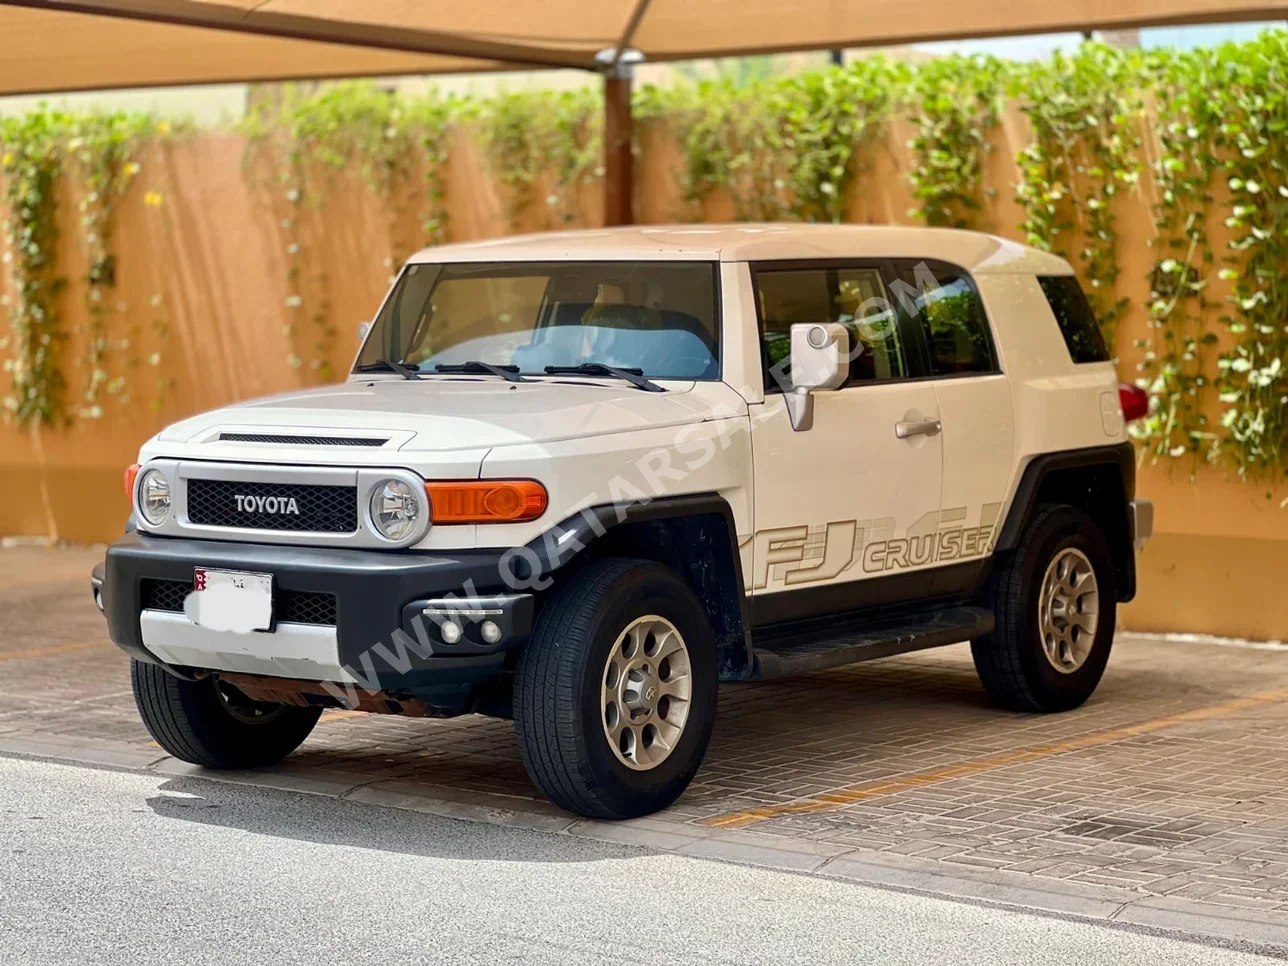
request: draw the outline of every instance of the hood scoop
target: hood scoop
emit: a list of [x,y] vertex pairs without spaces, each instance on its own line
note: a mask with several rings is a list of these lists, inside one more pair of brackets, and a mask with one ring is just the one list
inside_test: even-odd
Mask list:
[[295,435],[236,433],[222,432],[217,439],[222,442],[260,443],[286,445],[333,446],[380,447],[389,442],[389,438],[366,437],[313,436]]

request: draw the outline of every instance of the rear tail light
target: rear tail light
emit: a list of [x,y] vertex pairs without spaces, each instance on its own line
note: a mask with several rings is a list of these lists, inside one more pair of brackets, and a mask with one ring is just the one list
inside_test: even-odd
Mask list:
[[426,483],[425,488],[431,502],[433,523],[483,523],[522,522],[537,518],[545,511],[548,501],[547,492],[540,483],[530,480],[483,480],[475,481]]
[[1144,390],[1134,385],[1128,384],[1120,384],[1118,388],[1120,403],[1125,421],[1130,422],[1143,417],[1148,413],[1149,405],[1148,396]]
[[127,501],[133,502],[134,489],[137,476],[140,470],[140,464],[135,463],[129,466],[125,469],[124,478],[124,488]]

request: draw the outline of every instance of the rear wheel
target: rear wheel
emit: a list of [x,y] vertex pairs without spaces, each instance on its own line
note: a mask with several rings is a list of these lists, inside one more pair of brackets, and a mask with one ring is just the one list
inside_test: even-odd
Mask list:
[[306,708],[250,701],[236,689],[217,680],[213,675],[197,681],[183,681],[154,664],[132,661],[131,676],[136,706],[149,733],[171,756],[212,769],[238,769],[275,763],[290,754],[308,737],[320,716],[321,708]]
[[690,589],[667,568],[644,560],[612,559],[590,563],[551,593],[521,654],[515,680],[514,716],[524,763],[535,784],[558,806],[588,817],[623,819],[651,813],[671,804],[686,788],[702,761],[714,722],[717,674],[713,635],[701,605]]
[[1017,550],[995,572],[991,587],[991,604],[996,622],[993,634],[972,642],[972,655],[982,684],[999,703],[1018,711],[1057,712],[1080,706],[1093,693],[1103,675],[1111,649],[1116,617],[1116,599],[1112,558],[1103,531],[1087,514],[1068,505],[1042,507]]

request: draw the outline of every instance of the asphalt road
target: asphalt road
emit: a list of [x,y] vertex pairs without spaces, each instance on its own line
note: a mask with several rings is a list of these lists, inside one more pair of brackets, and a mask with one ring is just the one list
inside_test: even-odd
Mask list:
[[1271,962],[1258,955],[1116,928],[886,891],[819,878],[629,849],[575,839],[257,788],[0,758],[0,962],[8,966],[78,962],[113,964],[456,963],[646,964],[854,963],[981,964],[1152,964],[1222,966]]

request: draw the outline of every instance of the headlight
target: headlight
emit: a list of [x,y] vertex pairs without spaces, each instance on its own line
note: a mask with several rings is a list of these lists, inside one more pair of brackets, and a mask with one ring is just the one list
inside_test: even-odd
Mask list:
[[171,507],[171,495],[167,480],[159,469],[151,469],[143,472],[138,483],[138,509],[144,521],[151,526],[160,526],[168,518]]
[[391,479],[380,482],[373,491],[370,502],[370,514],[373,526],[380,535],[392,541],[402,540],[415,530],[422,511],[421,502],[416,489],[401,480]]

